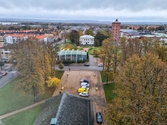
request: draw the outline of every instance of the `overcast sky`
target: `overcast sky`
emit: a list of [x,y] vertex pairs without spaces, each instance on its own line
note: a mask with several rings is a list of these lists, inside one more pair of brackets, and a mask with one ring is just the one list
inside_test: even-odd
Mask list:
[[167,0],[0,0],[0,18],[16,18],[37,19],[48,19],[57,20],[61,19],[78,20],[100,20],[115,21],[116,18],[123,22],[135,22],[133,21],[142,22],[167,22]]

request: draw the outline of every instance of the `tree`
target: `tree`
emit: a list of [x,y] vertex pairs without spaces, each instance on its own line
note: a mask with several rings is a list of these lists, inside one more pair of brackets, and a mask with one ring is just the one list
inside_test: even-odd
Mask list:
[[99,57],[97,56],[101,53],[97,50],[94,50],[94,53],[95,57]]
[[143,31],[145,29],[141,26],[137,29],[139,31]]
[[69,35],[69,37],[72,43],[74,43],[78,45],[79,45],[79,33],[77,31],[73,30],[72,30]]
[[51,78],[52,77],[49,77],[47,82],[47,86],[50,88],[54,88],[55,87],[60,83],[60,79],[59,79],[55,77]]
[[130,58],[127,61],[120,71],[116,81],[117,82],[116,87],[116,91],[115,89],[116,96],[112,102],[108,107],[106,111],[106,115],[108,120],[110,124],[117,125],[117,124],[124,125],[124,124],[129,125],[145,124],[150,125],[157,124],[166,124],[167,120],[166,114],[167,112],[167,85],[166,87],[167,79],[167,68],[166,64],[159,59],[157,58],[159,57],[153,54],[147,53],[141,57],[134,55]]
[[59,68],[61,69],[65,68],[64,67],[63,63],[61,62],[60,61]]
[[37,101],[37,95],[41,92],[43,92],[40,90],[44,90],[44,84],[46,83],[47,79],[49,76],[53,76],[55,73],[55,52],[53,52],[53,46],[44,42],[39,41],[33,38],[29,38],[26,40],[24,40],[11,45],[13,49],[12,49],[11,53],[11,57],[10,62],[14,64],[12,65],[15,66],[20,76],[20,81],[17,86],[17,89],[24,92],[33,94],[34,98],[34,101]]
[[2,61],[0,61],[0,66],[2,71],[2,66],[4,66],[4,62]]
[[95,36],[95,41],[98,40],[100,44],[101,45],[102,45],[102,41],[110,37],[108,35],[105,31],[102,30],[100,32],[99,30]]
[[166,63],[167,61],[167,48],[164,41],[155,41],[154,44],[153,48],[154,52],[158,55],[160,59]]
[[88,29],[85,31],[85,35],[89,35],[94,36],[94,32],[90,29]]
[[115,74],[116,74],[118,65],[119,58],[118,55],[118,49],[114,44],[112,41],[112,38],[109,38],[104,40],[102,45],[100,57],[103,63],[104,68],[103,66],[103,68],[106,75],[106,84],[108,84],[108,77],[112,75],[113,78]]
[[64,46],[65,51],[66,50],[69,49],[70,50],[74,49],[74,46],[72,44],[66,43]]
[[120,40],[120,42],[119,49],[120,49],[122,53],[121,52],[122,56],[122,66],[126,60],[135,54],[139,56],[140,57],[145,54],[145,53],[150,52],[153,50],[154,43],[151,39],[147,38],[144,38],[140,40],[141,39],[136,38],[132,39],[133,38],[127,39],[124,37],[123,36]]
[[95,39],[94,44],[96,47],[100,46],[100,44],[99,40]]
[[41,59],[43,58],[39,58],[43,55],[41,55],[42,51],[40,49],[40,43],[34,39],[29,39],[25,41],[23,41],[16,43],[18,48],[14,49],[16,50],[12,52],[12,55],[15,60],[16,60],[17,64],[16,63],[16,68],[18,72],[21,77],[21,79],[17,87],[18,87],[19,90],[23,90],[23,91],[28,93],[32,93],[34,97],[34,101],[37,101],[37,96],[40,91],[40,90],[44,88],[43,84],[44,78],[43,79],[44,72],[43,74],[42,69],[40,66],[42,60]]
[[82,30],[80,30],[78,31],[79,35],[79,36],[83,36],[83,34]]
[[161,30],[165,30],[165,27],[164,26],[160,26],[156,28],[156,31]]

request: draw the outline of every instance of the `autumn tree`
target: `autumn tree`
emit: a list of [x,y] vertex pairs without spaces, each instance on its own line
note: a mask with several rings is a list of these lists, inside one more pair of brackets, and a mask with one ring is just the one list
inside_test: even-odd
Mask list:
[[130,38],[128,39],[124,37],[123,36],[120,40],[119,45],[119,49],[121,50],[122,58],[122,66],[126,60],[135,54],[139,56],[140,57],[145,54],[145,53],[150,52],[153,50],[154,42],[154,41],[149,38],[137,39],[139,38]]
[[21,79],[18,86],[19,89],[25,91],[23,92],[32,93],[34,97],[34,101],[37,101],[37,96],[40,91],[41,90],[42,90],[44,86],[43,87],[44,80],[43,76],[44,74],[42,70],[41,64],[42,60],[42,58],[39,58],[42,56],[42,52],[40,46],[41,45],[37,40],[30,38],[32,39],[25,40],[27,41],[22,41],[15,44],[16,46],[17,44],[17,48],[14,48],[11,54],[11,55],[16,62],[16,68],[18,72],[21,77]]
[[108,107],[106,111],[107,120],[108,120],[110,124],[115,125],[139,125],[143,124],[150,125],[165,125],[167,122],[167,116],[166,118],[167,110],[167,85],[166,87],[167,81],[167,68],[166,64],[155,55],[153,54],[147,53],[141,57],[134,55],[126,61],[125,65],[122,67],[117,78],[116,83],[116,91],[115,89],[116,96]]
[[83,36],[83,31],[81,30],[78,31],[79,35],[79,36]]
[[59,82],[60,84],[60,79],[59,79],[55,77],[51,78],[52,77],[49,77],[47,82],[47,86],[50,88],[56,88],[54,87],[58,86]]
[[96,56],[94,57],[99,57],[97,56],[101,53],[97,50],[96,51],[95,49],[93,54]]
[[167,48],[164,41],[155,41],[154,43],[154,47],[153,48],[154,52],[158,55],[161,60],[162,58],[162,62],[163,60],[166,64],[167,62]]
[[67,49],[71,50],[74,49],[74,45],[70,44],[71,43],[67,43],[65,44],[63,49],[67,50]]
[[17,89],[21,90],[27,93],[32,93],[34,97],[34,101],[37,101],[37,96],[44,88],[44,84],[46,84],[47,78],[50,76],[54,76],[55,68],[55,52],[53,52],[53,46],[33,38],[27,38],[29,39],[25,40],[12,44],[11,58],[10,60],[16,68],[21,78],[20,81],[17,86]]
[[112,74],[114,78],[114,76],[117,70],[119,59],[118,53],[118,49],[116,45],[115,46],[112,40],[112,38],[109,38],[104,40],[102,45],[101,50],[99,57],[100,57],[103,63],[104,69],[104,71],[106,75],[106,84],[108,84],[108,77]]

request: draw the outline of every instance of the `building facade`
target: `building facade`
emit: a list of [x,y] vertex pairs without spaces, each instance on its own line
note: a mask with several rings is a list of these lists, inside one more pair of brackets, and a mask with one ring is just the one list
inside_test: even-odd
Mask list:
[[83,45],[94,45],[94,37],[89,35],[82,35],[84,36],[80,36],[80,44]]
[[8,49],[4,46],[5,44],[4,39],[1,35],[0,37],[0,61],[8,62],[10,57],[9,53],[10,53],[9,49]]
[[119,20],[117,18],[115,22],[112,22],[112,39],[115,41],[119,41],[120,35],[120,31],[121,23],[117,21]]
[[62,60],[61,61],[65,60],[69,60],[77,62],[78,61],[82,61],[80,60],[84,61],[87,60],[87,52],[83,51],[75,50],[62,50],[58,52],[58,60]]

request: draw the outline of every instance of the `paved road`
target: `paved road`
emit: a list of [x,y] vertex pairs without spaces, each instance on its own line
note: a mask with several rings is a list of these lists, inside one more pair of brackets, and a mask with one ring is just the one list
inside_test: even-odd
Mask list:
[[[102,67],[94,66],[65,66],[64,69],[61,69],[66,71],[69,70],[70,67],[70,70],[75,71],[102,71],[103,68]],[[56,66],[56,70],[60,70],[57,64]]]
[[95,58],[91,55],[89,55],[89,62],[90,66],[97,66],[95,60]]
[[11,80],[16,76],[16,71],[10,71],[10,73],[9,71],[7,75],[2,77],[1,79],[0,77],[0,88],[1,88]]
[[[77,65],[72,64],[68,66],[64,66],[64,69],[61,69],[66,71],[69,70],[70,67],[70,70],[75,71],[102,71],[103,69],[103,67],[98,67],[96,63],[96,58],[95,58],[91,55],[89,55],[89,65],[91,66],[85,66],[82,64],[75,64]],[[58,66],[60,65],[56,65],[56,68],[55,66],[56,70],[60,70]]]

